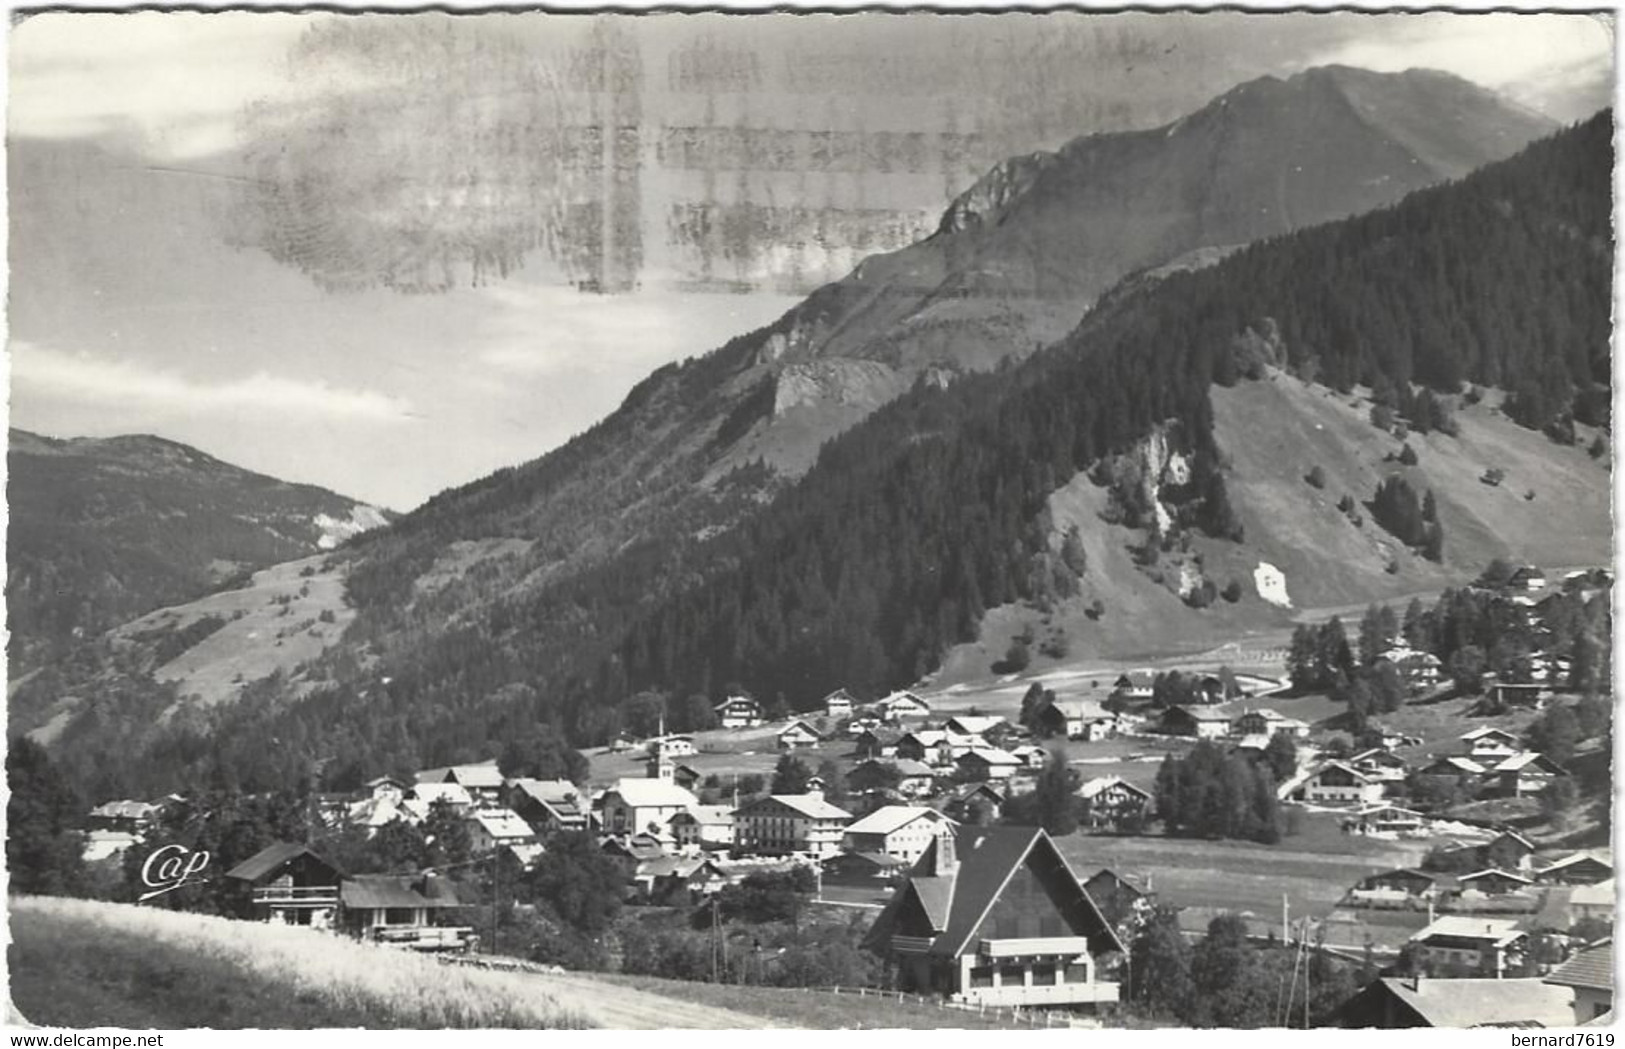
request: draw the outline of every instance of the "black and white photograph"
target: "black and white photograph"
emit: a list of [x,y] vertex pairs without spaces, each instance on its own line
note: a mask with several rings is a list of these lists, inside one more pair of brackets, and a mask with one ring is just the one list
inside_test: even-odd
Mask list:
[[349,10],[12,9],[6,52],[6,1029],[15,1037],[195,1031],[380,1030],[936,1030],[1118,1039],[1316,1028],[1502,1028],[1456,1044],[1612,1046],[1613,1002],[1615,14],[1611,8],[1530,10]]

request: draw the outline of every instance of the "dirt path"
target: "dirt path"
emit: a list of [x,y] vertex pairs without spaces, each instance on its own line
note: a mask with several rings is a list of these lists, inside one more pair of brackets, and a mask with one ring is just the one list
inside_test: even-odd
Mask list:
[[530,974],[530,978],[543,982],[549,991],[566,1007],[579,1009],[605,1029],[623,1030],[688,1029],[714,1030],[771,1028],[776,1026],[759,1017],[716,1007],[693,1004],[674,998],[576,976],[562,975]]

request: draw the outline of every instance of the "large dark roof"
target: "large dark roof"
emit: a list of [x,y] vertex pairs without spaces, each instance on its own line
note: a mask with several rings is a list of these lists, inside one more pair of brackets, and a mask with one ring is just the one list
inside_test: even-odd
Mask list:
[[303,844],[279,842],[267,847],[227,872],[226,877],[253,882],[258,881],[301,855],[309,855],[318,862],[337,872],[336,866]]
[[868,941],[877,945],[887,938],[906,897],[916,898],[939,931],[929,951],[935,955],[953,957],[960,955],[1009,880],[1034,850],[1047,850],[1067,875],[1066,882],[1075,888],[1090,917],[1088,934],[1093,951],[1120,950],[1124,947],[1045,832],[1038,828],[1009,826],[987,827],[960,826],[953,834],[957,868],[945,875],[933,875],[940,840],[932,844],[914,867],[907,884],[896,894],[878,919]]

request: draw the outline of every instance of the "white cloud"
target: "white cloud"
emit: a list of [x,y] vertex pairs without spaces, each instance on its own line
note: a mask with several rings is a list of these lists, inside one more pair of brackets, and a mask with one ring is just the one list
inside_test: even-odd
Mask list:
[[16,395],[128,410],[137,408],[186,415],[234,416],[252,414],[387,424],[405,421],[413,416],[410,402],[374,391],[340,389],[319,381],[292,379],[258,371],[248,377],[215,383],[203,382],[121,361],[112,361],[81,354],[68,354],[19,340],[12,343],[12,382]]
[[1416,68],[1440,69],[1497,90],[1538,73],[1587,64],[1609,56],[1612,50],[1612,21],[1578,13],[1515,13],[1469,14],[1453,12],[1399,14],[1372,23],[1373,35],[1312,56],[1305,65],[1342,63],[1388,73]]
[[235,144],[241,113],[253,101],[283,102],[312,97],[336,85],[290,79],[284,57],[291,42],[317,20],[334,16],[258,12],[153,12],[101,13],[48,12],[27,18],[12,30],[9,43],[9,126],[11,133],[39,137],[73,137],[126,129],[139,130],[153,147],[172,156],[197,156]]
[[478,361],[500,375],[536,377],[566,373],[623,376],[672,360],[708,352],[735,335],[769,322],[799,301],[789,296],[697,296],[651,289],[613,297],[585,294],[571,288],[514,284],[481,289],[491,306],[478,334]]

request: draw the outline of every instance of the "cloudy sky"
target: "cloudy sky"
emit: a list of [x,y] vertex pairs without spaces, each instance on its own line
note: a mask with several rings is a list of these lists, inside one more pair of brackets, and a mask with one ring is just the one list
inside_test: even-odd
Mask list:
[[141,13],[38,15],[12,28],[9,48],[11,425],[59,436],[155,432],[249,467],[406,510],[439,489],[542,454],[603,417],[647,371],[773,320],[808,289],[843,273],[861,257],[927,233],[950,198],[1001,156],[1055,146],[1077,134],[1163,124],[1242,80],[1336,62],[1390,71],[1423,66],[1454,72],[1564,121],[1590,114],[1612,95],[1611,24],[1588,15],[1326,15],[672,16],[636,19],[530,15],[477,17]]

